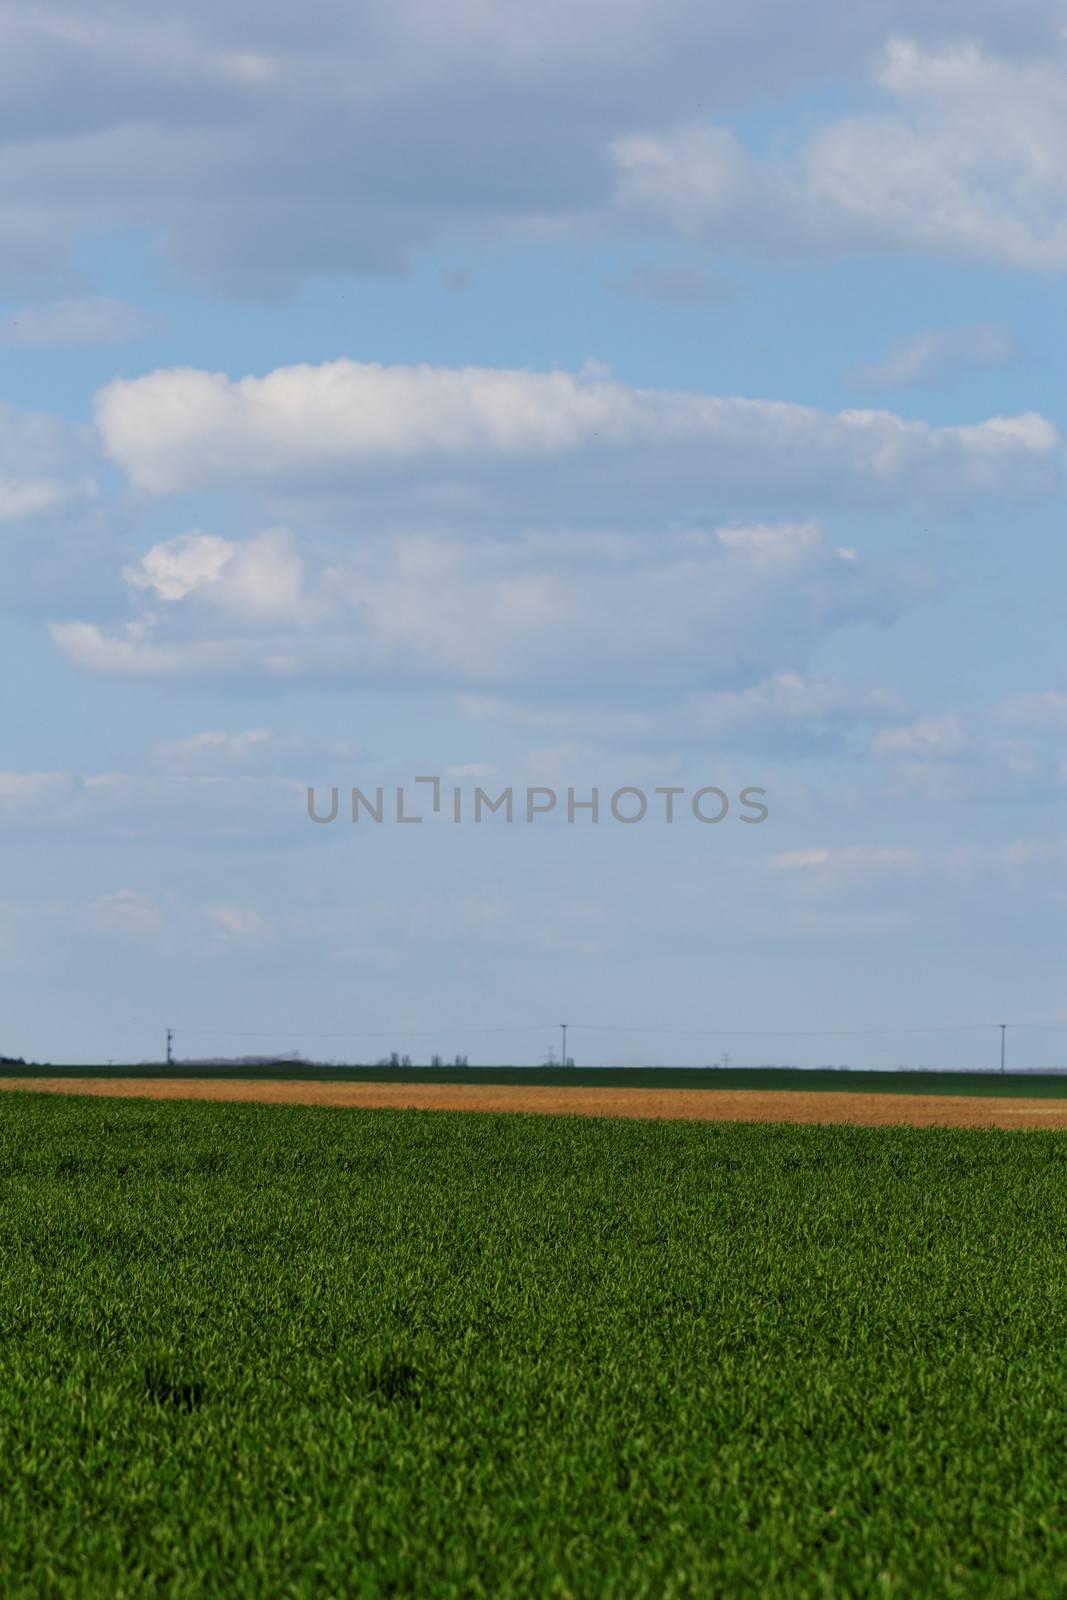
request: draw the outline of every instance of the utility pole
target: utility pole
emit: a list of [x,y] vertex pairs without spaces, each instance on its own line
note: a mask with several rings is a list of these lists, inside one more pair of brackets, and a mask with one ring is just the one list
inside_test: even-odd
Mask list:
[[173,1064],[173,1058],[172,1043],[174,1030],[171,1028],[166,1029],[166,1062],[168,1066]]
[[565,1068],[568,1064],[567,1057],[566,1037],[568,1025],[565,1023],[561,1023],[562,1037],[562,1064]]
[[1000,1069],[1002,1073],[1005,1071],[1005,1046],[1006,1030],[1007,1024],[1001,1023],[999,1025],[1001,1032]]

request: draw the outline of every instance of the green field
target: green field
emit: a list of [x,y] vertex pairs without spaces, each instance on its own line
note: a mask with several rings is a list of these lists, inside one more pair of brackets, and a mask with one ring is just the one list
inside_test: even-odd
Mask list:
[[93,1100],[5,1092],[0,1101],[0,1593],[6,1596],[732,1596],[1062,1597],[1067,1579],[1067,1137],[1048,1133],[755,1126]]
[[297,1061],[264,1066],[143,1064],[115,1066],[0,1063],[0,1077],[27,1078],[46,1076],[128,1078],[220,1078],[241,1080],[412,1083],[523,1084],[650,1088],[795,1090],[876,1093],[938,1094],[1048,1098],[1067,1098],[1067,1074],[1020,1074],[989,1072],[880,1071],[779,1068],[584,1068],[495,1066],[459,1067],[428,1067],[334,1066]]

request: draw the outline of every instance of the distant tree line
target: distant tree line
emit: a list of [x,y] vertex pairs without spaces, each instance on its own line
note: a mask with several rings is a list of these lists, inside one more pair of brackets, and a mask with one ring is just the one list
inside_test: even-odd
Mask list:
[[[393,1068],[410,1068],[413,1064],[411,1057],[406,1054],[402,1055],[394,1051],[387,1057],[380,1058],[376,1065]],[[467,1055],[456,1054],[452,1066],[457,1067],[467,1067],[469,1063]],[[440,1068],[445,1064],[441,1055],[432,1054],[429,1065],[433,1068]]]

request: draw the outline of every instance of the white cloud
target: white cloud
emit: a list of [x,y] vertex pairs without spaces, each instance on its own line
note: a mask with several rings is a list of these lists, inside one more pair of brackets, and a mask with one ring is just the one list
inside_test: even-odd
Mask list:
[[84,460],[92,443],[88,428],[68,423],[57,416],[46,413],[23,410],[9,403],[0,401],[0,465],[12,469],[17,468],[25,472],[40,472],[68,466],[72,460]]
[[0,772],[0,817],[18,817],[44,815],[72,794],[74,785],[71,777],[63,772],[52,771],[48,772]]
[[265,758],[270,761],[279,743],[285,744],[270,729],[254,729],[235,735],[214,731],[206,731],[188,738],[157,745],[149,755],[151,765],[162,772],[183,774],[213,771],[223,768],[240,771],[261,766]]
[[1042,874],[1067,865],[1067,841],[1059,839],[1023,839],[996,846],[956,846],[925,848],[861,845],[807,848],[783,852],[768,858],[764,868],[768,877],[796,884],[799,893],[828,894],[851,893],[879,881],[894,882],[936,876],[980,885],[991,873],[1017,878],[1032,870]]
[[957,755],[971,743],[958,717],[951,712],[939,716],[922,719],[910,725],[883,731],[877,734],[872,742],[872,749],[876,755],[940,757]]
[[239,824],[243,815],[250,826],[255,818],[290,811],[297,800],[303,798],[303,788],[297,781],[282,777],[239,775],[177,775],[158,776],[118,771],[89,774],[82,779],[72,820],[86,823],[96,820],[118,819],[131,831],[139,816],[150,829],[162,816],[214,817],[220,824],[229,821]]
[[693,121],[664,134],[634,133],[618,137],[610,147],[618,175],[616,202],[622,209],[646,212],[662,218],[683,235],[697,237],[726,222],[739,232],[758,233],[782,224],[771,222],[777,210],[796,210],[796,201],[784,180],[749,155],[731,129]]
[[779,853],[769,858],[767,865],[769,871],[777,873],[843,872],[849,875],[883,873],[895,874],[915,872],[925,861],[922,852],[913,849],[893,847],[843,846],[835,848],[816,847]]
[[23,410],[0,401],[0,523],[13,523],[44,515],[77,503],[90,501],[97,495],[97,484],[88,469],[91,459],[91,436],[89,430],[48,414]]
[[957,801],[969,798],[1002,799],[1040,793],[1052,770],[1040,754],[1018,740],[990,735],[982,725],[969,729],[957,714],[950,712],[921,718],[912,723],[878,732],[871,741],[872,754],[886,763],[898,785],[932,799]]
[[316,741],[301,735],[282,734],[266,727],[233,734],[214,730],[204,731],[186,738],[156,744],[149,753],[149,765],[157,772],[171,776],[207,776],[230,773],[263,772],[282,772],[298,766],[307,773],[311,762],[328,758],[351,761],[358,753],[354,747],[341,741],[329,742]]
[[[837,627],[863,620],[887,623],[916,596],[909,583],[871,573],[863,562],[841,559],[812,522],[694,532],[651,541],[538,535],[511,541],[413,536],[370,541],[341,556],[306,562],[280,530],[243,541],[189,542],[185,535],[152,549],[132,573],[131,598],[141,613],[116,629],[89,622],[54,623],[51,635],[69,659],[87,670],[134,676],[211,676],[289,681],[303,679],[490,689],[562,685],[579,701],[631,699],[634,686],[659,697],[701,684],[737,689],[803,662],[819,640]],[[274,581],[278,566],[301,577],[288,586]]]
[[1000,367],[1019,356],[1019,347],[1008,329],[992,324],[975,324],[951,328],[926,330],[899,340],[892,346],[882,361],[856,367],[847,376],[853,387],[873,391],[915,386],[935,386],[982,371]]
[[587,473],[583,493],[602,502],[614,493],[622,502],[643,482],[684,492],[805,496],[809,502],[886,504],[924,495],[964,497],[971,492],[1026,493],[1057,481],[1063,449],[1056,426],[1034,412],[962,426],[936,426],[876,410],[848,410],[834,414],[798,404],[626,386],[593,362],[577,373],[469,367],[389,366],[340,360],[316,366],[302,365],[240,379],[193,369],[166,369],[135,380],[117,379],[96,394],[95,413],[103,447],[139,490],[157,494],[222,484],[299,486],[305,490],[345,482],[363,485],[374,472],[409,478],[414,471],[463,469],[465,478],[506,465],[554,463],[554,479],[570,462]]
[[32,936],[43,936],[54,942],[72,935],[82,940],[101,936],[139,941],[149,939],[173,956],[181,952],[202,952],[205,932],[211,936],[215,950],[222,952],[225,948],[262,944],[274,936],[276,929],[274,921],[255,908],[235,903],[198,903],[169,892],[149,892],[126,885],[88,898],[32,902],[16,907],[19,925]]
[[904,707],[884,690],[857,687],[785,669],[746,689],[696,692],[653,709],[584,708],[570,704],[540,705],[471,694],[460,696],[460,709],[471,719],[501,722],[509,727],[555,735],[607,740],[627,746],[683,747],[715,741],[716,747],[738,744],[773,749],[777,755],[806,754],[839,747],[850,730],[898,719]]
[[102,772],[79,776],[62,772],[11,772],[0,774],[0,823],[18,830],[43,828],[70,832],[79,837],[113,835],[127,841],[139,836],[152,837],[164,831],[169,840],[203,835],[248,837],[291,827],[303,817],[306,778],[280,776],[275,772],[258,776],[220,764],[217,772],[171,771],[148,774],[137,772]]
[[97,493],[96,481],[86,476],[73,481],[51,478],[22,478],[0,472],[0,522],[17,522],[57,510],[74,502],[91,500]]
[[270,922],[255,908],[230,904],[216,904],[203,907],[203,916],[214,936],[224,943],[258,943],[270,937],[273,930]]
[[[152,231],[172,273],[225,293],[276,299],[290,294],[310,273],[402,273],[416,252],[444,237],[587,221],[602,209],[610,183],[603,150],[629,126],[658,127],[679,111],[723,116],[808,85],[849,82],[890,30],[934,42],[966,33],[1005,55],[1008,75],[1055,53],[1061,17],[1051,0],[974,0],[962,18],[957,0],[895,0],[869,8],[822,0],[804,12],[775,0],[585,0],[577,6],[460,0],[444,9],[419,0],[368,0],[354,11],[329,0],[307,0],[297,13],[276,4],[220,6],[201,0],[176,0],[164,10],[122,0],[74,14],[68,0],[7,1],[0,6],[0,94],[5,112],[5,155],[0,170],[0,221],[6,246],[0,270],[8,281],[34,286],[77,277],[69,250],[77,236],[133,228]],[[1004,113],[1005,139],[1030,108],[1024,98]],[[898,70],[895,93],[916,93],[907,72]],[[949,98],[957,87],[950,76],[935,92]],[[993,82],[990,101],[1002,106],[1001,82]]]
[[23,307],[5,315],[0,323],[0,343],[17,346],[74,346],[123,343],[140,337],[152,327],[151,319],[134,307],[112,298],[103,296],[87,296]]
[[198,588],[208,586],[216,580],[234,555],[233,547],[224,539],[194,531],[169,541],[150,550],[137,566],[124,569],[123,577],[134,588],[153,591],[164,601],[180,600]]
[[85,918],[89,931],[127,935],[132,937],[155,936],[163,932],[167,923],[166,911],[155,899],[131,888],[125,887],[98,897],[87,910]]
[[757,158],[725,127],[689,121],[666,133],[632,133],[613,140],[618,206],[662,218],[683,233],[736,247],[827,255],[878,250],[902,250],[994,262],[1034,271],[1067,270],[1067,101],[1062,93],[1065,41],[1039,59],[998,56],[977,42],[933,46],[898,36],[885,47],[874,82],[893,108],[832,119],[788,156]]
[[303,563],[291,535],[285,529],[271,529],[240,543],[195,531],[154,546],[137,564],[123,569],[122,576],[132,589],[144,591],[169,604],[195,595],[234,616],[254,621],[275,623],[308,620],[303,589]]

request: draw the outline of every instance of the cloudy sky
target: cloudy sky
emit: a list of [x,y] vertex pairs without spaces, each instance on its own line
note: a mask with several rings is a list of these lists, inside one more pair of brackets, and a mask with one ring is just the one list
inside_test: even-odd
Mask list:
[[[0,757],[0,1052],[75,1062],[158,1058],[170,1023],[179,1056],[276,1050],[367,1061],[389,1050],[538,1062],[566,1017],[577,1061],[996,1065],[1003,1019],[1016,1065],[1067,1064],[1062,948],[1067,889],[1063,364],[1067,348],[1067,25],[1051,0],[786,4],[783,0],[458,0],[447,8],[417,0],[177,0],[171,7],[0,3],[0,524],[4,751]],[[516,816],[470,817],[475,788],[515,794]],[[338,821],[318,826],[307,815],[307,786],[342,795]],[[619,787],[648,793],[645,819],[622,824],[608,804]],[[386,797],[382,823],[348,820],[351,787]],[[721,823],[695,818],[690,796],[713,785],[730,801]],[[529,787],[557,793],[556,810],[523,820]],[[745,825],[742,788],[765,790],[766,821]],[[566,806],[598,789],[600,818]],[[396,788],[423,824],[395,821]]]

